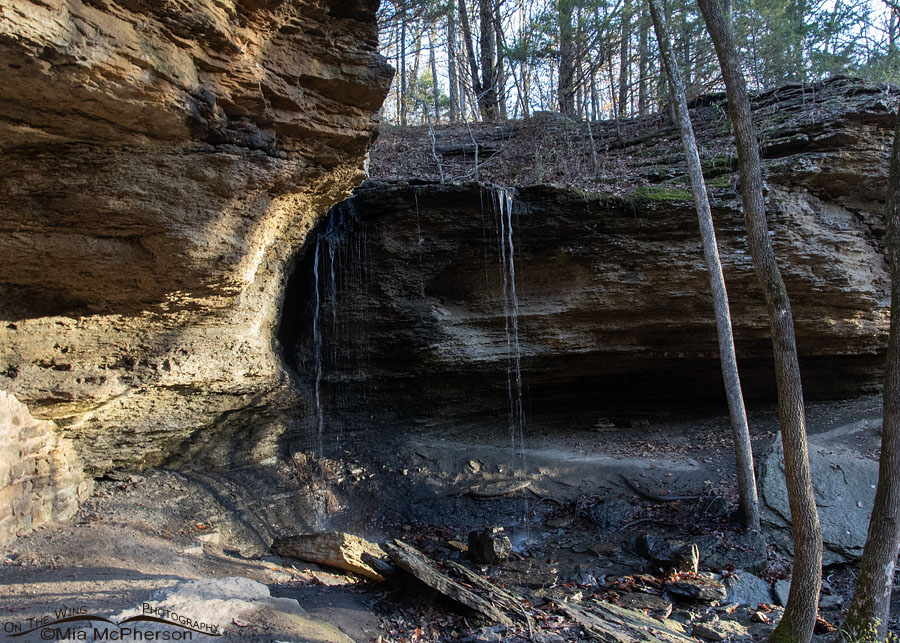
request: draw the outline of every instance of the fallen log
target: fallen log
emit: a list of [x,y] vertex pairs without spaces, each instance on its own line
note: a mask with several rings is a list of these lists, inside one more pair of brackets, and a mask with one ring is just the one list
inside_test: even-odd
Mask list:
[[484,599],[443,573],[436,570],[431,560],[415,548],[399,540],[395,540],[394,543],[386,543],[384,547],[397,566],[409,573],[440,593],[482,614],[496,623],[509,627],[513,624],[513,620],[492,603]]
[[372,580],[383,581],[390,572],[390,564],[386,561],[387,555],[378,545],[357,536],[341,532],[322,533],[276,538],[271,545],[271,550],[274,554],[332,567],[351,572]]
[[622,607],[609,603],[594,601],[588,610],[566,602],[554,600],[554,604],[557,609],[580,625],[592,638],[607,643],[694,643],[693,639],[685,634],[681,625],[675,621],[654,618],[642,612]]
[[447,565],[454,573],[473,586],[489,595],[493,603],[514,614],[522,620],[528,627],[530,634],[533,630],[533,622],[524,606],[511,595],[495,585],[484,579],[467,568],[453,561],[447,561]]

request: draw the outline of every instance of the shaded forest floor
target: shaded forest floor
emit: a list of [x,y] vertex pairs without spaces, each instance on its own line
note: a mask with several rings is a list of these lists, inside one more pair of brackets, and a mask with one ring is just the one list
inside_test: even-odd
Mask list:
[[[247,612],[234,602],[223,626],[227,640],[303,640],[412,641],[589,640],[593,637],[559,603],[589,610],[597,604],[622,604],[648,596],[670,602],[671,618],[695,639],[703,624],[736,623],[747,633],[734,639],[763,640],[779,617],[776,594],[767,594],[766,606],[701,603],[659,597],[667,574],[638,553],[641,534],[698,544],[701,570],[722,578],[748,568],[768,585],[789,577],[789,563],[778,541],[745,535],[733,522],[736,500],[727,417],[702,414],[690,416],[641,418],[632,426],[611,426],[594,418],[573,417],[568,426],[531,424],[523,453],[510,447],[502,431],[491,425],[414,424],[368,438],[320,460],[304,454],[243,469],[215,472],[156,470],[104,479],[72,523],[48,526],[18,540],[0,561],[0,621],[19,623],[73,603],[107,616],[122,614],[147,600],[174,607],[187,582],[238,577],[253,580],[270,596]],[[274,536],[331,529],[348,531],[379,541],[402,538],[437,560],[456,560],[520,597],[536,624],[531,636],[524,626],[499,627],[407,577],[376,585],[337,570],[270,555],[268,546]],[[473,566],[459,549],[470,529],[504,526],[514,546],[514,555],[503,565]],[[810,430],[816,434],[879,415],[877,396],[850,401],[814,404],[809,408]],[[852,590],[853,565],[839,565],[825,570],[823,618],[838,622]],[[777,413],[768,406],[750,414],[758,454],[776,437]],[[857,437],[852,446],[869,458],[877,458],[877,431]],[[674,498],[669,502],[652,501],[635,492],[625,480],[650,493]],[[194,598],[180,609],[213,610],[211,603]],[[755,611],[771,622],[754,622]],[[895,594],[894,629],[900,599]]]

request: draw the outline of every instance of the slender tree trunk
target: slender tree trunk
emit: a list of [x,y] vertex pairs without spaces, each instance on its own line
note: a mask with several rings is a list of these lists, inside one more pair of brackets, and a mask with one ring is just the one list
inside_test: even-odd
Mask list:
[[[423,31],[419,29],[415,39],[414,54],[414,63],[411,72],[409,76],[408,85],[416,86],[419,75],[421,57],[422,47],[422,39]],[[418,21],[414,21],[414,28],[418,29]]]
[[850,640],[863,640],[869,627],[877,628],[877,641],[885,640],[895,566],[900,545],[900,120],[898,120],[893,143],[887,191],[887,243],[892,283],[891,321],[883,394],[883,420],[879,476],[874,504],[856,586],[847,617],[842,629],[851,636]]
[[560,60],[558,74],[558,89],[557,93],[560,113],[568,117],[575,117],[575,61],[574,32],[572,22],[572,17],[574,6],[573,0],[559,0],[558,7],[559,46]]
[[434,41],[434,32],[433,28],[429,30],[429,59],[432,76],[433,102],[434,112],[434,123],[437,124],[440,120],[440,92],[438,83],[437,68]]
[[494,22],[494,29],[496,49],[496,81],[499,113],[501,120],[507,120],[508,116],[506,90],[506,75],[504,61],[504,52],[502,24],[500,9],[501,0],[498,0],[494,5],[494,10],[493,14]]
[[639,86],[638,111],[641,116],[647,116],[649,104],[648,97],[648,68],[649,64],[648,27],[646,14],[643,8],[640,15],[639,32]]
[[497,72],[495,56],[496,39],[494,33],[493,0],[479,0],[480,32],[480,50],[482,81],[482,95],[480,99],[483,120],[495,120],[499,114],[497,87]]
[[630,55],[629,48],[631,21],[631,5],[629,0],[625,0],[622,9],[622,15],[620,45],[620,64],[618,82],[618,112],[620,116],[624,118],[627,114],[627,100],[629,69],[630,65],[629,61]]
[[448,64],[449,88],[449,98],[450,102],[449,111],[449,118],[451,123],[458,122],[460,113],[459,84],[457,66],[457,52],[456,33],[457,29],[456,18],[456,8],[451,1],[447,9],[447,42]]
[[470,87],[476,98],[478,106],[478,111],[482,111],[482,118],[484,114],[481,108],[481,102],[483,94],[483,88],[479,77],[478,68],[478,64],[475,57],[472,32],[465,4],[465,0],[458,0],[458,5],[463,32],[464,44],[469,65],[470,79]]
[[398,55],[400,59],[400,84],[399,115],[401,126],[407,126],[407,84],[406,61],[406,34],[407,26],[405,14],[405,8],[401,18],[400,41],[400,47]]
[[896,48],[898,20],[897,9],[890,5],[889,10],[889,54],[893,54],[896,52]]
[[597,120],[599,111],[599,98],[597,88],[597,82],[596,75],[592,65],[590,75],[590,97],[591,101],[590,120]]
[[682,66],[683,80],[686,90],[690,90],[693,83],[693,68],[691,56],[691,38],[690,25],[688,19],[688,13],[686,0],[682,0],[681,5],[681,10],[683,18],[681,39],[683,67]]
[[715,315],[723,380],[730,413],[737,465],[737,475],[741,513],[745,526],[758,531],[760,527],[759,505],[753,466],[752,446],[738,371],[727,292],[717,245],[715,230],[699,155],[682,82],[659,0],[648,0],[661,57],[673,91],[673,101],[686,158],[692,191],[696,206],[705,261],[709,274]]
[[769,314],[774,352],[787,491],[791,515],[795,556],[789,598],[783,617],[773,633],[773,640],[782,643],[810,643],[815,622],[821,581],[822,539],[810,474],[802,389],[790,302],[768,235],[758,143],[749,100],[733,37],[719,0],[699,0],[699,5],[706,23],[722,69],[738,155],[745,223],[753,264],[763,292]]

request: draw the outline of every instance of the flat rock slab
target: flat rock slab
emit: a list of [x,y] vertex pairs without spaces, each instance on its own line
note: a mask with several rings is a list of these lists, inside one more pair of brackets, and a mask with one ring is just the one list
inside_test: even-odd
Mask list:
[[675,598],[697,602],[710,602],[718,600],[726,600],[727,594],[724,586],[718,581],[701,576],[685,577],[665,583],[665,591]]
[[[863,420],[851,425],[837,428],[826,433],[809,435],[809,450],[812,479],[824,543],[823,564],[828,565],[856,561],[860,558],[867,534],[878,475],[878,463],[845,446],[852,441],[853,434],[877,429],[877,420]],[[783,450],[779,434],[760,460],[758,480],[761,502],[761,517],[765,527],[790,534],[790,514],[784,478]]]
[[624,594],[619,596],[618,603],[623,607],[636,610],[645,611],[652,616],[660,618],[667,618],[671,615],[673,607],[672,602],[660,596],[638,592]]
[[[322,643],[353,643],[351,639],[333,625],[315,618],[301,608],[296,600],[272,597],[267,585],[242,577],[228,577],[184,581],[158,591],[140,607],[127,610],[111,618],[117,624],[134,617],[153,616],[176,624],[136,620],[120,626],[92,623],[90,628],[107,629],[110,640],[134,641],[147,640],[145,633],[185,632],[183,626],[187,625],[200,634],[193,634],[193,639],[207,639],[211,641],[259,639],[257,640],[307,640]],[[221,638],[208,636],[212,633],[221,634]],[[128,627],[138,633],[129,634]]]
[[714,642],[749,636],[747,628],[735,621],[722,620],[724,621],[702,622],[694,624],[692,631],[695,637]]
[[727,602],[755,606],[760,603],[770,603],[772,599],[772,588],[767,582],[745,570],[737,570],[722,580],[727,593]]

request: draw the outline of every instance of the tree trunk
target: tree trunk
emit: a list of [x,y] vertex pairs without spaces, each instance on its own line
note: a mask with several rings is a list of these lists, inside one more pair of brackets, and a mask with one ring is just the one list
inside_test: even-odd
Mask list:
[[447,9],[447,37],[448,70],[449,82],[449,98],[450,102],[449,111],[449,118],[451,123],[458,122],[460,114],[459,86],[456,55],[457,57],[456,29],[457,31],[456,18],[456,9],[451,1]]
[[429,59],[432,76],[433,101],[434,111],[434,123],[437,124],[440,119],[440,94],[437,76],[437,68],[434,41],[434,32],[433,28],[429,30]]
[[474,51],[473,38],[471,29],[465,4],[465,0],[458,0],[458,5],[463,33],[464,43],[466,50],[467,59],[469,64],[471,91],[473,92],[480,111],[481,101],[483,90],[479,76],[477,63]]
[[502,120],[507,120],[508,116],[506,92],[506,78],[504,62],[504,52],[502,22],[500,12],[500,0],[494,4],[494,27],[496,50],[496,82],[499,111],[499,115]]
[[574,33],[572,23],[572,17],[574,6],[573,0],[559,0],[558,7],[559,46],[560,60],[558,74],[558,89],[557,94],[560,112],[567,117],[575,117],[575,64]]
[[405,9],[401,18],[400,41],[400,47],[398,55],[400,59],[400,87],[399,112],[400,126],[407,126],[407,85],[406,62],[406,33],[407,27],[405,13]]
[[758,531],[760,527],[759,505],[753,466],[752,446],[737,365],[728,299],[709,201],[684,89],[659,0],[648,0],[661,58],[671,85],[676,115],[685,153],[692,191],[697,210],[701,239],[712,292],[722,372],[730,414],[735,449],[741,514],[746,527]]
[[752,261],[763,292],[770,319],[774,352],[787,490],[792,522],[794,549],[793,573],[788,602],[782,619],[772,635],[774,641],[786,643],[810,643],[817,612],[817,604],[821,581],[822,541],[810,474],[802,389],[790,303],[768,234],[757,135],[733,37],[719,0],[698,0],[722,69],[738,155],[744,215]]
[[629,0],[625,0],[622,9],[620,46],[620,64],[618,82],[618,113],[623,118],[627,115],[628,81],[630,63],[629,62],[630,19],[631,7]]
[[418,20],[413,21],[414,29],[418,29],[418,33],[416,35],[414,49],[414,63],[407,83],[407,87],[416,85],[419,75],[422,47],[422,39],[423,31],[419,29]]
[[681,39],[683,67],[682,66],[683,76],[683,81],[686,88],[686,91],[690,89],[693,83],[693,69],[691,57],[691,38],[690,25],[688,21],[687,1],[682,0],[681,5],[681,11],[683,17]]
[[480,51],[482,82],[482,93],[479,99],[483,120],[494,120],[499,116],[495,52],[496,40],[494,34],[493,0],[479,0],[480,34]]
[[648,47],[648,26],[645,12],[642,7],[640,16],[639,31],[639,84],[638,111],[641,116],[646,116],[649,110],[648,91],[649,54]]
[[892,283],[891,322],[883,394],[883,422],[878,482],[874,504],[854,595],[843,628],[855,640],[866,638],[869,626],[877,628],[877,640],[881,641],[885,638],[896,559],[900,548],[900,120],[898,120],[893,143],[887,191],[887,243]]

